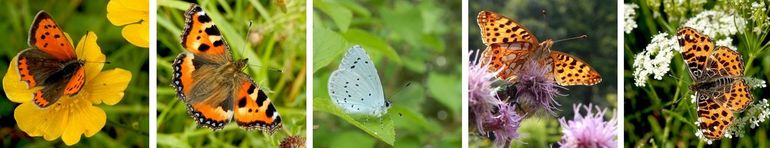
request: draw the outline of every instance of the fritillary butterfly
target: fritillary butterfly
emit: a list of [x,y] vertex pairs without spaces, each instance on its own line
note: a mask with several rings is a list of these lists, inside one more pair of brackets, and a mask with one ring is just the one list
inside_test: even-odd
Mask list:
[[572,55],[557,51],[550,50],[554,42],[550,39],[538,43],[538,39],[523,26],[511,19],[493,12],[485,11],[481,11],[477,18],[478,26],[480,27],[482,39],[486,47],[482,54],[482,64],[490,64],[488,72],[497,72],[497,78],[511,82],[516,82],[518,73],[526,61],[531,59],[537,61],[545,68],[550,70],[553,77],[558,84],[563,86],[580,85],[594,85],[601,82],[601,77],[598,72],[584,61]]
[[738,52],[727,47],[720,46],[716,46],[711,38],[702,34],[693,28],[685,27],[678,30],[678,38],[679,44],[683,49],[682,56],[688,67],[689,73],[694,82],[690,86],[690,90],[694,91],[698,102],[697,105],[699,125],[701,131],[706,138],[715,140],[721,139],[726,128],[732,124],[735,112],[742,112],[753,100],[750,94],[750,89],[743,78],[744,67],[742,57]]

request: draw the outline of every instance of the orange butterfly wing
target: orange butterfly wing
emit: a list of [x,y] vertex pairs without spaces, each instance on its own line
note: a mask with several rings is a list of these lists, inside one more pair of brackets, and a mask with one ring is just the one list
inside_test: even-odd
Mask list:
[[527,42],[534,45],[538,45],[538,41],[535,36],[519,23],[511,19],[493,12],[487,11],[481,11],[477,17],[477,22],[481,32],[482,40],[485,45],[515,42]]
[[41,10],[36,16],[31,26],[28,40],[28,44],[32,47],[39,49],[47,53],[55,59],[62,61],[73,60],[77,59],[74,49],[69,40],[61,29],[51,17],[49,14]]
[[693,79],[704,79],[708,75],[714,75],[712,74],[707,74],[707,61],[709,58],[712,50],[715,48],[714,43],[708,36],[702,35],[694,29],[687,27],[678,30],[678,40],[680,45],[683,49],[682,56],[687,64],[690,74]]
[[556,81],[560,85],[564,86],[581,85],[594,85],[599,83],[602,79],[598,72],[589,65],[584,61],[574,56],[561,52],[555,51],[551,51],[550,57],[552,61],[552,72]]
[[482,63],[480,64],[489,65],[488,70],[490,72],[498,72],[497,77],[501,79],[513,82],[517,80],[517,74],[522,67],[524,62],[531,57],[529,55],[532,51],[533,45],[529,43],[525,42],[516,42],[518,43],[504,44],[495,44],[489,45],[482,53]]
[[197,56],[221,63],[231,61],[232,57],[231,57],[229,48],[218,28],[204,10],[197,5],[193,4],[185,13],[186,23],[182,37],[182,47],[186,49],[189,52],[193,53]]
[[256,129],[272,132],[276,129],[281,127],[281,118],[275,107],[271,102],[271,101],[263,91],[257,88],[253,82],[249,80],[247,76],[242,75],[242,84],[235,88],[236,92],[233,102],[234,110],[234,119],[239,126],[249,130]]
[[477,17],[477,22],[481,32],[482,40],[487,47],[482,54],[482,64],[490,64],[489,72],[498,72],[497,77],[514,83],[517,79],[517,74],[526,60],[530,58],[530,54],[539,47],[538,41],[535,36],[531,33],[523,26],[511,19],[493,12],[487,11],[481,11]]
[[699,126],[701,131],[706,138],[711,139],[720,139],[723,135],[725,130],[732,124],[734,117],[733,112],[728,110],[724,105],[711,96],[701,93],[697,93],[696,95],[698,99],[697,108],[698,119],[700,124]]

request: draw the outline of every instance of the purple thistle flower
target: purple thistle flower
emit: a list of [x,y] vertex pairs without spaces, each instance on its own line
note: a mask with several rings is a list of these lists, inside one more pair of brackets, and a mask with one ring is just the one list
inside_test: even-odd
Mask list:
[[522,109],[529,113],[540,114],[543,110],[552,115],[556,116],[557,107],[561,106],[554,98],[558,95],[565,96],[558,91],[566,88],[557,85],[551,76],[550,69],[552,69],[543,66],[534,60],[528,60],[523,66],[518,75],[518,82],[514,85],[516,88],[517,101]]
[[522,121],[524,117],[519,115],[516,111],[515,106],[511,105],[508,105],[503,102],[498,106],[498,114],[493,117],[486,120],[484,126],[485,130],[491,131],[495,135],[494,143],[496,147],[509,147],[510,142],[514,139],[519,138],[518,130]]
[[[480,59],[478,55],[474,63],[472,61],[469,67],[468,88],[469,104],[470,112],[473,117],[479,133],[484,133],[482,125],[486,118],[491,118],[493,109],[498,102],[500,102],[494,90],[491,86],[495,79],[495,75],[487,71],[489,65],[481,64]],[[477,52],[477,55],[482,54],[479,52]],[[473,54],[474,50],[470,52]]]
[[496,79],[494,73],[489,73],[487,65],[480,63],[478,56],[475,61],[470,63],[469,72],[469,79],[468,77],[470,118],[476,125],[477,130],[481,135],[485,135],[490,132],[494,138],[494,142],[497,147],[507,147],[513,139],[520,137],[517,131],[523,118],[516,111],[515,107],[499,99],[496,90],[492,85]]
[[[598,106],[577,104],[573,106],[575,113],[574,119],[569,121],[568,121],[563,117],[559,120],[562,127],[563,136],[559,144],[563,147],[602,147],[613,148],[617,147],[617,136],[615,133],[618,124],[615,115],[607,122],[604,121],[604,115],[607,111],[607,109],[602,110]],[[581,105],[586,111],[586,115],[584,116],[580,114]],[[591,113],[594,108],[596,109],[595,113]]]

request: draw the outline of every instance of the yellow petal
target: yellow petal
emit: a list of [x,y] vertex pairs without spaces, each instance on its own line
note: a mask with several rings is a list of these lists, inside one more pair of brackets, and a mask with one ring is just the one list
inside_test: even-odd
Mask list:
[[148,48],[149,44],[149,24],[146,22],[148,21],[144,21],[140,24],[134,24],[128,25],[123,28],[122,33],[123,37],[132,44],[143,48]]
[[133,75],[128,71],[120,68],[115,69],[102,72],[95,78],[88,82],[85,89],[89,94],[89,98],[97,100],[93,103],[97,104],[102,101],[106,104],[113,105],[117,103],[121,100],[124,95],[124,91],[127,87]]
[[16,64],[18,55],[12,59],[9,65],[6,73],[3,79],[3,88],[5,92],[7,97],[13,102],[19,103],[28,102],[32,100],[32,93],[37,89],[29,89],[26,83],[20,79],[20,78]]
[[71,107],[69,112],[71,113],[67,127],[62,135],[62,139],[66,145],[72,145],[78,143],[81,137],[85,133],[86,137],[90,137],[102,129],[105,124],[106,120],[106,115],[104,111],[100,108],[93,106],[89,104],[85,104],[75,103],[75,105],[81,105]]
[[120,26],[132,23],[136,23],[143,20],[145,21],[149,21],[148,16],[149,18],[149,2],[141,0],[111,0],[107,6],[107,17],[110,22],[115,25]]
[[106,61],[106,56],[102,53],[100,48],[97,43],[97,38],[96,34],[92,32],[88,32],[87,35],[81,38],[77,45],[76,53],[80,59],[85,61],[85,67],[86,82],[90,81],[102,70],[103,66]]
[[51,106],[46,109],[41,109],[36,106],[30,102],[26,102],[28,103],[23,103],[16,108],[14,112],[14,116],[20,129],[25,132],[31,136],[43,136],[43,138],[50,141],[56,139],[61,136],[63,129],[65,129],[65,123],[67,122],[69,113],[63,110],[61,105],[58,102],[52,106]]

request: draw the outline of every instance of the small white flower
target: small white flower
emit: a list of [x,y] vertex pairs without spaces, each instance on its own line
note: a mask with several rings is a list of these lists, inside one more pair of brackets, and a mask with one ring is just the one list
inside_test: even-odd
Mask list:
[[694,104],[696,104],[697,98],[696,100],[696,96],[697,95],[693,94],[690,96],[691,100],[690,102]]
[[625,25],[624,27],[624,31],[626,34],[630,33],[633,29],[637,27],[637,24],[635,20],[636,16],[636,11],[635,11],[638,7],[638,5],[632,3],[630,4],[624,4],[624,8],[625,12],[624,21]]
[[762,28],[768,27],[766,26],[770,25],[770,20],[768,20],[767,7],[765,7],[765,3],[764,1],[761,1],[757,2],[752,2],[751,5],[751,14],[749,18],[752,22],[753,21],[756,26],[753,27],[751,31],[756,34],[760,34],[763,33],[764,29]]
[[763,31],[761,26],[755,26],[754,28],[753,26],[752,32],[758,34],[763,32],[761,31]]
[[746,20],[738,15],[725,13],[720,11],[707,10],[700,13],[694,17],[689,19],[684,25],[685,26],[691,27],[712,38],[723,36],[729,36],[734,35],[740,31],[743,31],[747,23]]
[[751,86],[751,88],[765,88],[766,86],[766,81],[761,79],[750,77],[745,77],[743,78],[747,85]]
[[716,41],[716,46],[723,46],[727,47],[732,50],[737,50],[737,47],[736,47],[732,45],[733,39],[731,37],[727,37],[723,39],[721,39]]
[[749,108],[748,114],[754,113],[757,116],[753,116],[749,117],[749,121],[751,124],[750,126],[752,129],[759,126],[759,123],[761,123],[765,121],[769,116],[770,118],[770,105],[767,100],[768,99],[763,99],[754,104],[754,105],[750,110]]
[[679,47],[678,42],[676,38],[670,37],[665,33],[661,33],[654,36],[650,44],[648,44],[644,51],[636,55],[633,65],[634,71],[633,73],[635,81],[635,86],[645,86],[649,75],[653,75],[653,79],[661,80],[670,69],[669,66],[672,59],[674,55],[674,51],[680,52],[682,47]]

